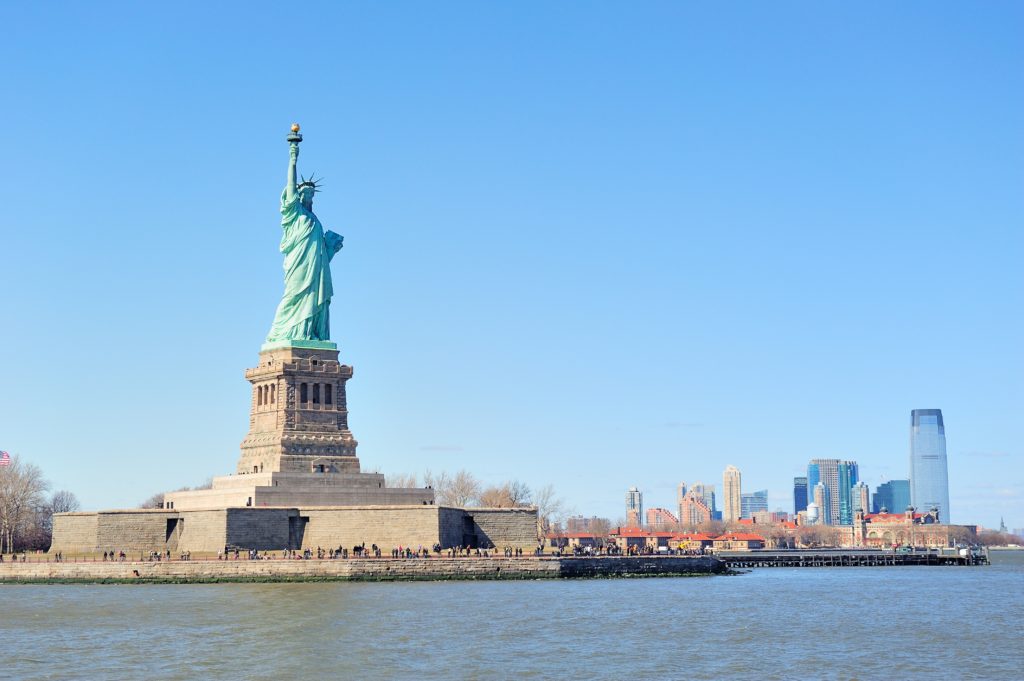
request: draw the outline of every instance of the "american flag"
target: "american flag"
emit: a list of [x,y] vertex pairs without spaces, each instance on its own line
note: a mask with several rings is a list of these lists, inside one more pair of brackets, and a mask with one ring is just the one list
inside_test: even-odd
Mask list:
[[0,451],[0,466],[9,466],[11,463],[11,459],[10,454],[6,451]]

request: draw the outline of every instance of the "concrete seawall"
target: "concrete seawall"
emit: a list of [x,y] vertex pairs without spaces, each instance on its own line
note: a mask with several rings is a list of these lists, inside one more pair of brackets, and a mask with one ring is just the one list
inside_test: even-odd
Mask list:
[[725,563],[712,557],[594,557],[590,558],[529,556],[518,558],[447,558],[393,559],[389,558],[314,560],[210,560],[142,562],[6,562],[0,565],[0,583],[80,582],[85,583],[120,582],[178,582],[373,581],[593,578],[616,577],[703,575],[725,572]]

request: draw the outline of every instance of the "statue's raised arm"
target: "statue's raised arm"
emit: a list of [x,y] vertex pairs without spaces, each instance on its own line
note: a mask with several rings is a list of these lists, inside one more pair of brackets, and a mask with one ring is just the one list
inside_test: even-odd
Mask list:
[[299,144],[302,140],[298,124],[291,125],[291,133],[287,138],[290,148],[290,155],[285,192],[286,198],[288,202],[294,200],[296,193],[297,181],[297,160],[299,152]]

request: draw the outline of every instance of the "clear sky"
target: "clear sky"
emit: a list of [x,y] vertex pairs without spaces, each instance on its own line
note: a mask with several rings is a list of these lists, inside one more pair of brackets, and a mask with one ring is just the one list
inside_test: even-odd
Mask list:
[[907,476],[910,409],[941,407],[946,419],[953,521],[1024,527],[1024,267],[1024,10],[1020,3],[591,3],[279,3],[5,4],[0,11],[0,193],[4,208],[0,222],[0,446],[40,465],[55,486],[75,491],[88,509],[136,504],[151,494],[233,471],[248,424],[249,386],[242,371],[255,363],[282,290],[278,203],[287,165],[286,127],[298,120],[305,136],[299,167],[327,177],[315,208],[324,224],[347,238],[334,264],[333,336],[356,375],[349,385],[351,422],[364,466],[388,473],[467,468],[488,481],[552,482],[577,512],[620,517],[627,486],[640,486],[647,506],[672,506],[678,481],[720,483],[727,463],[741,468],[745,491],[768,488],[771,508],[791,509],[791,483],[812,457],[856,458],[868,483]]

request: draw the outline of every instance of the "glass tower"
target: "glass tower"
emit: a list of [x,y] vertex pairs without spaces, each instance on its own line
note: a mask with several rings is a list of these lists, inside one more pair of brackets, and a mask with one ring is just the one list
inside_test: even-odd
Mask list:
[[891,513],[902,513],[911,505],[910,480],[892,480],[877,486],[873,499],[872,509],[874,513],[880,513],[883,507]]
[[632,487],[626,492],[626,515],[628,524],[639,526],[644,521],[644,514],[642,494],[638,488]]
[[716,506],[715,485],[706,485],[700,482],[695,482],[691,489],[695,495],[701,498],[712,514],[712,519],[715,519],[714,516],[717,510]]
[[940,523],[950,523],[950,516],[946,444],[943,419],[941,409],[914,409],[911,416],[910,457],[910,475],[911,503],[920,513],[925,513],[934,507],[938,508]]
[[852,489],[858,483],[859,477],[857,462],[845,461],[840,463],[838,467],[839,483],[839,511],[838,524],[849,525],[853,524],[855,506]]
[[806,510],[808,503],[808,477],[795,477],[793,493],[794,497],[794,515]]
[[823,484],[828,489],[829,508],[820,510],[824,524],[840,524],[849,525],[853,523],[853,508],[852,489],[859,481],[859,469],[856,461],[844,461],[837,459],[814,459],[809,462],[807,479],[809,494],[813,496],[816,485]]
[[747,493],[741,494],[741,518],[746,519],[752,518],[755,512],[763,511],[767,512],[768,508],[768,502],[767,498],[768,494],[767,490],[762,490],[751,493]]

